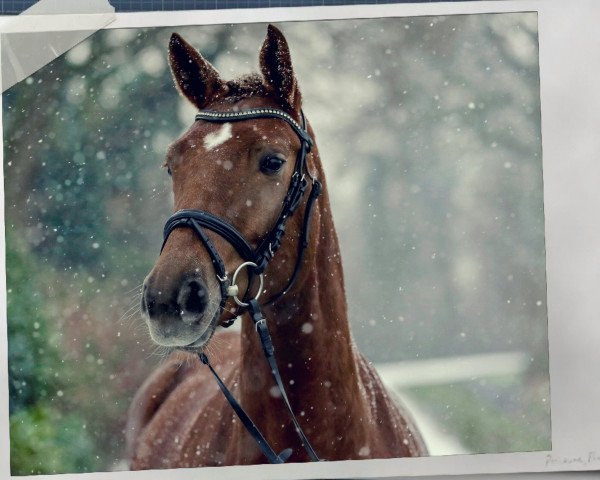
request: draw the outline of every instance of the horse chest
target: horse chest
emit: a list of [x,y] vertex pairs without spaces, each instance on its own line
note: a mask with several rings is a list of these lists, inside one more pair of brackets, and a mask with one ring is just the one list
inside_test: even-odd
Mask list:
[[[173,365],[166,364],[155,374],[154,381],[144,385],[138,394],[139,398],[151,398],[160,399],[158,404],[140,404],[129,416],[140,418],[131,465],[133,469],[192,467],[226,464],[235,425],[233,412],[223,401],[217,387],[203,369],[181,366],[184,372],[179,374],[178,379],[170,382],[166,380],[173,376]],[[226,369],[233,385],[237,382],[238,373],[232,364],[227,361]]]

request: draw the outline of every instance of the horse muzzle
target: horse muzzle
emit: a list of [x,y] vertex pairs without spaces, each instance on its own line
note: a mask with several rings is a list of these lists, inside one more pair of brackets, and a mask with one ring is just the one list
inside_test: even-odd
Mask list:
[[151,336],[157,344],[170,347],[186,347],[191,346],[198,347],[207,342],[214,330],[215,317],[218,317],[218,308],[214,308],[217,302],[211,302],[209,290],[204,281],[197,273],[192,275],[185,275],[179,282],[173,282],[173,286],[159,285],[154,276],[149,276],[144,283],[141,305],[141,309],[148,324]]

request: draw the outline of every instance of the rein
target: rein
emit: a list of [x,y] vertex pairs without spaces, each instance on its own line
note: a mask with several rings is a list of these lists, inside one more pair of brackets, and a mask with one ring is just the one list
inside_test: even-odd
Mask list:
[[[249,312],[262,345],[263,351],[278,389],[285,404],[298,436],[311,461],[320,461],[296,419],[286,393],[274,354],[274,349],[266,320],[257,301],[262,292],[264,271],[280,247],[285,231],[285,224],[299,207],[308,185],[307,176],[313,183],[307,199],[294,269],[285,287],[266,301],[262,306],[272,304],[288,292],[294,284],[301,269],[305,251],[308,245],[310,222],[314,204],[322,189],[321,183],[311,174],[306,165],[306,157],[314,143],[306,130],[305,116],[301,111],[302,126],[287,113],[274,108],[256,108],[230,112],[200,111],[194,119],[218,123],[268,118],[284,120],[299,137],[301,144],[297,154],[294,169],[281,211],[275,225],[255,249],[235,227],[225,220],[206,211],[191,209],[185,209],[174,213],[165,224],[161,254],[172,231],[177,228],[186,227],[193,230],[210,255],[220,287],[221,299],[219,310],[223,310],[228,298],[232,297],[238,306],[237,316],[223,322],[224,327],[230,326],[245,310]],[[201,362],[208,366],[222,392],[233,409],[270,463],[283,463],[293,454],[289,447],[277,455],[213,368],[204,352],[199,352],[198,356]],[[203,229],[212,230],[233,246],[244,262],[238,266],[230,280],[221,256]],[[235,282],[239,273],[244,268],[248,269],[247,290],[240,301],[239,288]],[[247,299],[254,275],[259,275],[260,286],[253,299]]]

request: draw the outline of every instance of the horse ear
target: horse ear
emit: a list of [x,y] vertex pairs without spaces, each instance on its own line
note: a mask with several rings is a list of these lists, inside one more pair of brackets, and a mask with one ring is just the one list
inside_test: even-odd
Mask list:
[[281,31],[269,24],[266,38],[262,46],[259,56],[259,62],[262,74],[266,83],[270,88],[277,99],[284,107],[293,110],[299,110],[301,106],[301,94],[293,70],[290,52],[287,42]]
[[216,69],[206,60],[201,56],[199,52],[186,42],[182,37],[175,33],[173,33],[170,39],[169,48],[169,62],[176,85],[181,93],[194,104],[197,108],[202,109],[215,97],[226,92],[227,88],[225,83],[220,77]]

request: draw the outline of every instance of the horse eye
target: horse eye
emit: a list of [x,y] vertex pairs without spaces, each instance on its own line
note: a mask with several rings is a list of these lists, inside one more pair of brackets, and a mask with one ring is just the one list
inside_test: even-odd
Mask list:
[[169,176],[172,176],[172,172],[170,168],[171,167],[167,167],[167,172]]
[[278,155],[268,155],[261,160],[260,164],[260,168],[261,172],[268,175],[272,175],[276,173],[281,170],[286,161],[282,156]]

